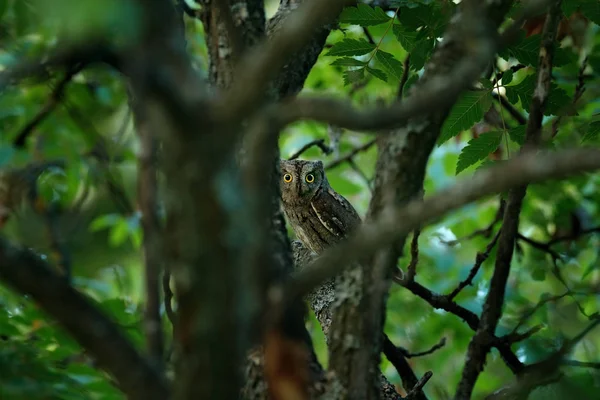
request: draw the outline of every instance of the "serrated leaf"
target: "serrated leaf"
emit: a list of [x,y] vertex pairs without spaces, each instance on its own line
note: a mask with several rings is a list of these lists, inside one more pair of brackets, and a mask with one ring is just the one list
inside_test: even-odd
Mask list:
[[382,65],[389,74],[399,81],[402,79],[403,73],[403,67],[402,63],[395,58],[392,54],[379,50],[375,54],[375,58],[378,62],[382,64]]
[[359,68],[361,69],[352,70],[348,70],[343,73],[344,83],[344,85],[348,85],[362,80],[365,76],[365,68]]
[[348,7],[343,9],[338,22],[343,23],[357,25],[365,27],[370,26],[379,25],[388,22],[391,18],[383,11],[381,7],[372,7],[362,3],[358,3],[357,7]]
[[367,65],[366,69],[368,72],[377,78],[385,82],[387,82],[387,75],[381,70],[374,68],[368,67]]
[[442,35],[448,20],[447,20],[449,13],[442,13],[442,5],[437,2],[432,2],[429,4],[421,4],[417,7],[407,8],[402,8],[398,14],[397,18],[401,25],[407,29],[407,30],[416,32],[420,30],[422,34],[427,35],[422,37],[436,38]]
[[367,54],[374,50],[376,46],[363,39],[345,39],[333,45],[332,47],[326,55],[327,56],[358,56]]
[[393,32],[395,36],[400,43],[403,48],[408,52],[412,52],[417,41],[417,32],[408,30],[401,25],[395,24],[393,26]]
[[488,79],[483,78],[479,80],[480,84],[486,89],[493,89],[494,86],[492,82]]
[[433,49],[434,45],[434,39],[424,39],[416,42],[413,49],[410,54],[410,65],[411,69],[418,71],[423,67],[426,61],[429,57]]
[[344,66],[348,67],[357,66],[363,66],[367,63],[366,62],[349,57],[342,57],[344,58],[339,58],[332,62],[330,65],[335,66]]
[[600,121],[596,121],[598,122],[593,122],[589,124],[585,127],[586,131],[582,139],[582,143],[592,141],[596,139],[600,134]]
[[456,170],[457,175],[465,169],[481,160],[485,159],[488,155],[496,150],[500,144],[503,133],[500,131],[495,131],[493,132],[487,132],[477,137],[470,140],[467,145],[462,150],[457,163]]
[[478,90],[476,91],[469,91],[463,94],[452,109],[443,126],[442,133],[438,142],[440,145],[461,132],[472,127],[476,123],[480,121],[491,106],[492,102],[492,97],[490,91],[486,90]]
[[510,69],[506,70],[502,76],[502,85],[507,85],[511,83],[513,79],[514,75],[513,71]]
[[508,133],[511,140],[516,143],[520,145],[523,145],[525,141],[526,131],[526,125],[521,125],[514,128],[508,130]]
[[[529,111],[531,104],[531,99],[534,93],[535,84],[536,79],[535,75],[530,75],[525,78],[517,85],[506,87],[506,95],[508,99],[512,104],[516,104],[520,98],[523,109]],[[571,103],[571,99],[564,90],[560,88],[552,81],[550,92],[548,98],[546,107],[544,111],[544,115],[557,115],[563,108]]]
[[[540,34],[533,35],[526,38],[522,33],[521,39],[515,44],[502,51],[500,54],[503,58],[507,59],[510,57],[514,57],[523,64],[536,67],[539,61],[541,38]],[[558,67],[563,66],[576,59],[575,55],[570,55],[566,50],[556,46],[553,61],[553,66]]]

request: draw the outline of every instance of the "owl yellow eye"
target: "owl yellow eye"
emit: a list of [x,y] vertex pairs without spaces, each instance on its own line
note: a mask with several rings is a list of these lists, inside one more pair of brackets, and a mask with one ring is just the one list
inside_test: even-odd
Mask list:
[[306,180],[306,182],[310,183],[314,182],[314,178],[315,179],[313,174],[307,174],[305,178]]
[[286,183],[288,183],[292,181],[292,179],[293,179],[291,174],[285,174],[283,178]]

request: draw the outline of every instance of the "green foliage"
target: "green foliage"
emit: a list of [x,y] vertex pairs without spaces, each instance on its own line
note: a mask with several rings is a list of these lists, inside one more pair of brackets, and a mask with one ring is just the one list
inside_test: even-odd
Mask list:
[[503,132],[498,131],[494,132],[488,132],[470,140],[467,145],[462,151],[459,157],[456,169],[456,174],[458,174],[466,168],[487,157],[491,153],[495,151],[499,146],[503,136]]
[[[58,223],[72,258],[75,287],[88,295],[121,327],[137,348],[142,349],[143,283],[140,267],[141,227],[139,213],[123,214],[106,180],[111,175],[134,205],[136,188],[136,144],[127,110],[126,90],[119,75],[101,66],[81,72],[66,88],[61,103],[35,130],[23,151],[12,147],[12,141],[46,104],[61,75],[54,76],[49,85],[31,80],[17,87],[7,87],[0,96],[0,166],[24,165],[33,159],[65,159],[67,169],[49,171],[38,179],[41,196],[73,212],[63,215]],[[431,0],[393,0],[390,4],[399,8],[396,14],[362,4],[345,9],[339,20],[345,31],[334,30],[328,38],[329,49],[318,60],[304,87],[307,92],[348,97],[358,108],[396,99],[399,82],[406,73],[405,98],[420,76],[457,5]],[[526,129],[494,97],[502,95],[523,118],[528,117],[535,91],[540,35],[521,36],[503,52],[492,70],[452,108],[427,166],[425,193],[430,195],[461,178],[468,179],[476,168],[491,163],[489,155],[500,147],[501,160],[514,156],[524,142]],[[556,262],[546,251],[517,241],[498,334],[511,332],[523,316],[542,301],[566,292],[565,284],[576,293],[538,307],[519,330],[519,334],[540,323],[545,327],[539,333],[511,347],[526,364],[542,360],[558,349],[565,336],[587,321],[578,306],[589,315],[599,312],[598,296],[586,294],[598,286],[600,275],[600,234],[592,233],[556,243],[551,248],[561,256]],[[94,365],[82,348],[27,296],[18,295],[0,284],[0,399],[124,399],[109,377]],[[579,10],[593,22],[581,50],[568,38],[557,48],[552,88],[543,126],[543,140],[554,148],[600,145],[600,16],[598,0],[563,0],[562,7],[567,16]],[[0,0],[2,28],[0,66],[3,70],[24,58],[45,55],[59,44],[58,25],[75,40],[88,40],[87,34],[115,35],[117,25],[126,24],[122,40],[134,32],[137,12],[132,2],[89,0],[78,2],[36,0]],[[430,399],[453,398],[465,361],[465,351],[474,332],[457,316],[434,308],[397,284],[390,289],[385,330],[394,342],[414,352],[423,351],[446,337],[447,345],[432,354],[409,360],[418,377],[430,369],[435,375],[424,388]],[[418,283],[442,295],[450,292],[469,275],[477,256],[490,242],[492,236],[470,234],[489,226],[498,210],[498,196],[468,206],[423,229],[419,242]],[[518,229],[526,237],[541,243],[600,225],[600,175],[592,174],[528,186]],[[377,154],[376,145],[353,156],[353,163],[344,162],[326,171],[331,185],[352,202],[363,217],[368,210]],[[53,253],[44,219],[27,209],[4,226],[2,234],[48,257]],[[594,398],[598,372],[564,366],[564,379],[535,391],[530,398]],[[456,303],[480,315],[496,260],[494,248],[474,279],[455,299]],[[281,155],[285,158],[315,138],[330,143],[326,126],[305,120],[290,127],[280,137]],[[494,349],[477,384],[473,398],[483,398],[500,387],[513,383],[514,378]],[[330,163],[372,140],[365,133],[344,132],[337,151],[327,156],[313,147],[301,157]],[[185,19],[189,50],[204,75],[209,70],[201,22]],[[597,362],[600,340],[595,331],[568,356],[573,359]],[[312,316],[308,322],[320,360],[327,360],[327,349],[317,322]],[[489,131],[474,139],[470,131],[492,108],[501,116],[499,125],[483,121]],[[99,137],[107,140],[111,169],[89,155]],[[582,98],[574,104],[575,90],[580,81],[579,70],[587,57]],[[386,359],[381,369],[397,385],[401,378]],[[410,263],[410,237],[399,266]],[[366,26],[375,43],[366,40],[362,28]],[[402,62],[411,54],[407,71]],[[171,325],[163,318],[168,333]],[[496,223],[492,235],[501,227]]]
[[374,7],[360,3],[355,7],[349,7],[345,8],[339,18],[339,23],[353,24],[363,26],[363,27],[387,23],[391,18],[379,7]]
[[492,96],[489,90],[466,91],[453,107],[443,126],[441,135],[438,141],[439,144],[442,144],[451,138],[457,135],[464,130],[468,129],[483,118],[484,113],[488,111],[492,103]]

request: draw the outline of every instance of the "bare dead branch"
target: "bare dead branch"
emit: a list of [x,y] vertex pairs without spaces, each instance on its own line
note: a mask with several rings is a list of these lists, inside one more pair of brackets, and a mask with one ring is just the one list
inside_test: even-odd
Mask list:
[[434,374],[430,371],[427,371],[419,380],[412,390],[408,393],[405,399],[418,399],[418,393],[422,393],[422,389],[424,386]]
[[28,294],[47,312],[61,324],[95,359],[100,367],[109,372],[129,398],[142,400],[147,399],[165,400],[169,397],[166,380],[138,353],[118,327],[96,308],[91,301],[68,284],[67,280],[52,272],[48,264],[29,250],[18,248],[8,243],[4,238],[0,238],[0,279],[20,292]]
[[[386,334],[383,334],[383,340],[382,349],[386,357],[395,368],[401,378],[404,389],[408,392],[413,388],[416,387],[419,382],[415,374],[402,351],[400,348],[396,347]],[[418,400],[427,400],[427,398],[422,391],[417,391],[414,398]]]

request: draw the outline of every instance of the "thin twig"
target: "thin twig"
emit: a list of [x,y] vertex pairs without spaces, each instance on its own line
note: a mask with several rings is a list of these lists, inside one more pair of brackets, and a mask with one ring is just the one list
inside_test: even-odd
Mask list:
[[413,281],[416,274],[416,268],[418,263],[419,255],[419,248],[418,243],[419,237],[421,232],[420,229],[416,229],[413,233],[413,238],[412,238],[410,251],[411,255],[411,259],[409,264],[407,268],[407,275],[405,279],[408,281]]
[[397,96],[397,99],[402,99],[403,97],[404,88],[408,80],[409,73],[410,69],[410,54],[408,54],[405,59],[403,63],[403,68],[404,68],[402,76],[399,84]]
[[412,390],[408,393],[405,399],[416,399],[418,394],[418,393],[422,393],[422,390],[424,386],[429,380],[433,375],[432,371],[427,371],[419,380]]
[[587,368],[600,369],[600,362],[586,362],[574,360],[563,360],[562,363],[564,365],[576,367],[582,367]]
[[545,298],[541,300],[533,307],[525,313],[523,314],[514,328],[511,333],[511,335],[516,333],[519,328],[532,316],[547,303],[559,300],[565,297],[572,292],[568,291],[560,295],[557,295]]
[[[487,355],[493,346],[488,337],[493,336],[502,315],[502,310],[505,300],[506,285],[509,277],[516,239],[518,235],[519,219],[526,192],[527,184],[510,190],[508,194],[508,198],[499,239],[496,260],[489,290],[486,296],[479,326],[468,347],[465,364],[455,397],[467,399],[471,397],[476,382],[484,366]],[[556,34],[561,13],[561,0],[554,0],[550,4],[545,23],[539,52],[535,91],[532,97],[525,139],[524,150],[536,148],[541,140],[541,132],[543,116],[548,100],[551,84],[551,76]]]
[[[403,386],[407,392],[412,388],[416,387],[419,382],[414,372],[402,352],[400,348],[396,347],[387,335],[383,334],[383,339],[382,350],[384,354],[397,371],[402,381]],[[422,400],[427,400],[426,396],[421,391],[415,399]]]
[[373,146],[376,142],[376,139],[372,139],[364,144],[355,148],[349,153],[339,158],[332,161],[325,166],[326,170],[332,169],[353,158],[359,153],[367,150]]
[[68,69],[64,76],[57,84],[52,91],[48,99],[42,108],[38,112],[22,129],[17,135],[13,141],[13,145],[18,148],[24,147],[26,140],[35,129],[39,125],[55,110],[59,103],[68,84],[76,74],[83,68],[79,66],[76,68],[72,68]]
[[443,243],[449,246],[454,246],[464,241],[470,240],[478,236],[482,236],[486,238],[490,237],[493,231],[496,224],[501,221],[503,216],[505,204],[506,204],[505,200],[500,199],[500,203],[497,211],[493,221],[485,228],[479,229],[474,231],[468,235],[462,237],[454,240],[447,241],[443,241]]
[[323,139],[318,139],[310,142],[301,147],[299,150],[292,154],[289,158],[289,160],[293,160],[296,159],[309,149],[316,146],[317,147],[325,154],[327,155],[331,153],[332,149],[328,146],[325,144],[325,140]]
[[527,339],[535,334],[541,330],[545,326],[541,325],[536,325],[525,332],[519,334],[514,331],[507,335],[498,338],[502,341],[506,342],[507,344],[511,344],[519,342]]
[[[585,91],[585,75],[584,73],[587,66],[588,60],[587,56],[583,61],[581,66],[579,70],[577,83],[573,99],[570,105],[574,108],[576,107],[577,103],[584,93]],[[564,114],[559,114],[552,124],[552,135],[553,139],[557,134],[559,129],[559,126],[562,121]]]
[[484,261],[488,259],[500,236],[502,230],[500,228],[492,240],[488,245],[483,253],[479,252],[477,254],[475,263],[471,269],[466,279],[459,283],[459,285],[449,294],[447,296],[449,300],[453,300],[464,288],[472,284],[474,279],[481,267]]
[[440,349],[444,347],[446,343],[446,337],[442,337],[438,343],[433,346],[429,349],[425,351],[415,353],[411,353],[407,350],[403,348],[399,348],[404,356],[404,357],[409,358],[421,357],[422,356],[429,355]]

